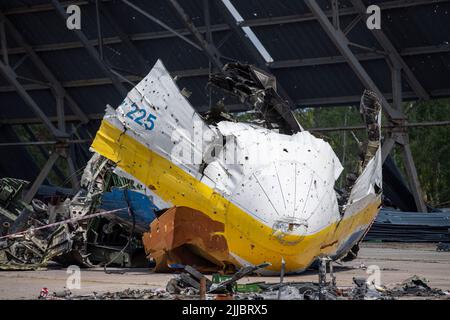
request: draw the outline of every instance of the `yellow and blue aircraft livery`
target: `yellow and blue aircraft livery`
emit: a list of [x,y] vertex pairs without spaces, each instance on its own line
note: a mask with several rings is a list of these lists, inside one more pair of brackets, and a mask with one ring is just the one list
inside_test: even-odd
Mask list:
[[116,163],[118,167],[146,186],[151,194],[167,206],[185,206],[201,211],[212,219],[223,223],[231,261],[239,266],[268,262],[272,264],[262,272],[268,274],[279,273],[284,258],[286,272],[291,273],[301,272],[310,266],[318,257],[325,256],[337,259],[343,256],[363,237],[378,213],[381,195],[374,190],[381,190],[381,166],[380,149],[369,162],[353,188],[346,206],[340,210],[337,201],[334,185],[342,170],[342,166],[329,144],[305,131],[291,135],[285,135],[253,125],[242,123],[220,122],[216,125],[207,126],[182,94],[162,63],[158,61],[148,75],[130,92],[116,111],[109,106],[92,146],[93,150]]

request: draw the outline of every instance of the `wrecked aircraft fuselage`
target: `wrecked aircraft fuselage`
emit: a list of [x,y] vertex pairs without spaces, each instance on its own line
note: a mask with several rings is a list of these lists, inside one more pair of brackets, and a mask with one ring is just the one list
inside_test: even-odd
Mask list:
[[[329,144],[304,130],[291,135],[281,134],[274,130],[250,124],[225,121],[208,125],[183,96],[162,63],[158,61],[148,75],[132,90],[116,110],[108,107],[100,128],[92,145],[94,151],[113,162],[118,168],[146,186],[159,207],[183,206],[199,211],[224,225],[223,235],[227,241],[228,255],[227,259],[237,266],[256,265],[266,262],[272,264],[264,269],[265,274],[279,273],[283,258],[286,263],[286,272],[301,272],[310,266],[318,257],[328,256],[335,260],[344,257],[361,240],[375,218],[381,202],[380,104],[371,92],[364,93],[361,107],[369,132],[369,140],[361,163],[360,174],[343,200],[339,201],[334,185],[342,170],[342,166]],[[258,110],[268,110],[264,107],[266,92],[259,90],[243,90],[250,98],[246,100],[258,105]],[[270,99],[274,101],[272,89]],[[226,86],[233,86],[229,80]]]
[[212,84],[252,106],[261,119],[254,123],[237,122],[221,108],[208,114],[205,120],[197,114],[178,88],[159,60],[147,77],[136,86],[116,110],[109,107],[92,146],[96,152],[87,165],[81,180],[81,190],[48,206],[36,199],[29,205],[21,203],[20,192],[27,182],[6,178],[0,185],[0,222],[0,269],[33,269],[45,266],[48,261],[87,266],[144,266],[143,251],[156,263],[156,271],[167,271],[170,265],[188,264],[205,271],[228,271],[249,265],[263,265],[261,274],[279,273],[285,260],[285,271],[290,273],[303,271],[319,258],[350,259],[354,257],[359,243],[375,218],[381,202],[380,105],[375,95],[367,90],[361,99],[361,112],[367,128],[368,138],[361,151],[359,168],[344,190],[337,190],[334,185],[343,168],[328,143],[304,131],[293,115],[288,104],[276,93],[276,78],[249,65],[228,64],[221,73],[210,78]]

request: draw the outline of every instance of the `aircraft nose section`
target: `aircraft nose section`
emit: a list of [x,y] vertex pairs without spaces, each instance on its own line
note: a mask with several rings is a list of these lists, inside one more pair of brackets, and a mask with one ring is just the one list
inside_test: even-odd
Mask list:
[[233,197],[246,211],[264,222],[274,230],[274,234],[287,234],[303,236],[310,232],[312,226],[314,231],[318,225],[329,221],[327,213],[335,212],[334,180],[325,180],[310,167],[309,163],[293,161],[276,161],[250,174]]

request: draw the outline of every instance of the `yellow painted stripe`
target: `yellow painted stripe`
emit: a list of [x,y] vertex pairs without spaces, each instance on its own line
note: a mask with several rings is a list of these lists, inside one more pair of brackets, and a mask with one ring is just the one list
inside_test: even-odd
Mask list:
[[199,181],[168,160],[154,152],[104,119],[92,145],[95,151],[116,163],[120,168],[133,176],[146,185],[165,201],[178,206],[186,206],[201,211],[213,219],[225,223],[225,234],[230,251],[241,258],[253,264],[268,262],[273,263],[269,270],[280,270],[281,256],[286,260],[286,272],[307,268],[314,258],[321,254],[332,255],[340,244],[336,241],[345,239],[361,226],[368,225],[374,218],[378,211],[379,201],[371,204],[360,212],[342,221],[338,224],[333,224],[312,235],[303,237],[291,235],[285,236],[282,242],[273,234],[273,230],[250,215],[203,183]]

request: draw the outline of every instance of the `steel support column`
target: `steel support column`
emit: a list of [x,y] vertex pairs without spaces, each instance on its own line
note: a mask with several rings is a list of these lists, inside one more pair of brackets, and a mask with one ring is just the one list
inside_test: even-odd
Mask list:
[[[29,126],[29,125],[24,124],[26,125],[22,125],[22,126],[29,138],[27,142],[21,142],[17,144],[12,143],[11,145],[23,146],[32,145],[36,147],[43,158],[46,159],[48,158],[48,153],[44,147],[43,146],[45,145],[45,141],[38,141],[38,140],[34,133]],[[63,181],[65,180],[65,176],[56,164],[53,168],[53,169],[56,175]],[[55,145],[58,142],[54,141],[53,141]],[[4,145],[0,144],[0,147]],[[27,149],[25,147],[25,149],[29,153]],[[33,158],[31,154],[29,155]]]
[[39,188],[42,184],[50,172],[53,166],[59,157],[59,155],[57,152],[53,153],[52,153],[44,166],[36,179],[26,194],[24,198],[24,202],[29,204],[36,194]]
[[396,142],[394,138],[390,136],[386,138],[385,139],[383,142],[381,154],[382,154],[382,162],[383,164],[394,147]]
[[78,179],[77,174],[76,168],[72,158],[70,155],[67,155],[67,161],[68,165],[69,177],[71,184],[72,188],[76,190],[80,188],[80,183]]
[[[408,178],[411,191],[414,197],[417,209],[421,212],[427,212],[427,210],[423,197],[422,191],[418,177],[417,170],[412,155],[409,142],[408,129],[405,127],[394,126],[390,133],[391,139],[395,140],[401,149],[405,166],[405,170]],[[389,64],[391,68],[391,76],[393,96],[393,107],[400,111],[403,111],[402,84],[402,69],[400,63],[395,60]],[[406,119],[404,123],[407,123]]]
[[413,194],[417,208],[419,212],[427,212],[427,208],[423,198],[423,195],[417,172],[410,147],[409,138],[407,134],[402,134],[399,138],[402,151],[402,155],[404,160],[405,168],[408,178],[411,190]]
[[400,111],[402,111],[403,96],[402,85],[402,78],[401,69],[398,64],[393,64],[395,65],[390,65],[391,70],[392,92],[392,103],[394,108]]
[[100,9],[100,5],[99,0],[95,0],[96,14],[97,31],[98,47],[100,58],[102,60],[104,59],[103,48],[103,35],[101,26]]
[[58,129],[64,132],[66,132],[65,116],[64,103],[64,96],[60,95],[56,97],[56,107],[57,115],[58,123],[57,121],[58,127]]

